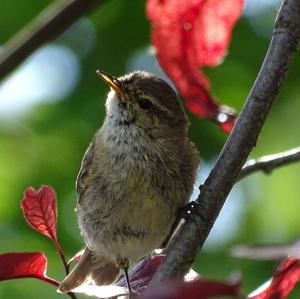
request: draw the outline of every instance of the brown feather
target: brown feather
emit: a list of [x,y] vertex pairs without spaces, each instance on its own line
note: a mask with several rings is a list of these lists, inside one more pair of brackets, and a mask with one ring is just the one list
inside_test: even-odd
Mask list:
[[85,192],[90,185],[91,184],[91,180],[90,169],[93,161],[95,149],[95,139],[93,139],[85,153],[78,176],[77,175],[76,186],[78,199],[77,201],[77,205],[79,205],[82,197]]
[[63,280],[58,289],[58,291],[64,293],[69,292],[85,283],[93,282],[97,285],[107,285],[112,283],[115,281],[119,274],[120,269],[112,262],[107,261],[98,257],[95,259],[94,255],[89,249],[85,249],[83,254],[78,263],[64,280]]

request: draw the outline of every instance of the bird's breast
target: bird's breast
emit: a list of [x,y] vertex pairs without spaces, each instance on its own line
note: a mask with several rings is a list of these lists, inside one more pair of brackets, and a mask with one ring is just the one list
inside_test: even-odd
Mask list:
[[187,201],[191,186],[187,187],[181,177],[180,170],[180,161],[165,153],[161,145],[141,136],[137,130],[132,128],[132,130],[120,130],[117,135],[113,130],[99,131],[96,136],[93,162],[90,170],[91,182],[78,208],[78,218],[81,230],[87,242],[93,250],[114,256],[118,254],[133,259],[137,259],[159,247],[166,237],[175,218],[177,210]]

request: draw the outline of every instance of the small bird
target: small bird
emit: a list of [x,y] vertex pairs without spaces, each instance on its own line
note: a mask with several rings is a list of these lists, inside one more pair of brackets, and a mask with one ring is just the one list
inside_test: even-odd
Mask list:
[[187,134],[189,122],[179,99],[171,87],[164,81],[156,76],[144,71],[136,71],[118,78],[101,71],[96,72],[111,88],[106,100],[106,116],[102,127],[97,131],[84,156],[76,184],[78,198],[76,211],[80,229],[86,244],[86,248],[79,262],[59,286],[59,291],[68,292],[86,282],[92,282],[98,285],[112,284],[117,278],[121,268],[125,271],[129,290],[128,266],[130,261],[137,261],[162,245],[168,236],[180,209],[184,207],[188,201],[193,189],[196,173],[199,166],[199,154]]

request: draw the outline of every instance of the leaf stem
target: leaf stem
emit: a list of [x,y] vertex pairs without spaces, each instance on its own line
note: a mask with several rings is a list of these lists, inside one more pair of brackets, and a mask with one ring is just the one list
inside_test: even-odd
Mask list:
[[[54,286],[57,288],[60,284],[59,282],[54,279],[44,276],[46,277],[38,277],[32,276],[35,278],[37,278]],[[68,295],[73,299],[77,299],[76,295],[74,293],[70,292],[66,293]]]
[[42,277],[31,276],[34,278],[37,278],[52,285],[56,287],[58,287],[60,283],[54,279],[51,278],[46,276]]
[[60,245],[56,239],[53,239],[53,242],[58,253],[63,263],[66,275],[70,274],[69,273],[69,266],[67,262],[63,251]]
[[[59,255],[63,263],[65,270],[67,276],[69,273],[69,265],[66,260],[64,253],[59,243],[56,239],[53,239],[54,244]],[[70,292],[66,293],[68,295],[73,299],[77,299],[76,295],[74,293]]]

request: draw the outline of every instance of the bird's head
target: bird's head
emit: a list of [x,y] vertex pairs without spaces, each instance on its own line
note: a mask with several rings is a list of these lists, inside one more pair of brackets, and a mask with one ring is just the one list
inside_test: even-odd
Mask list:
[[176,132],[181,135],[186,133],[188,125],[188,121],[181,103],[177,95],[168,83],[154,75],[144,71],[136,71],[117,78],[102,71],[97,70],[97,73],[111,88],[106,101],[106,106],[107,118],[117,126],[124,126],[126,127],[135,126],[150,136],[157,137],[161,135],[172,134]]

